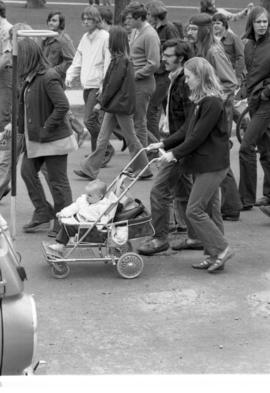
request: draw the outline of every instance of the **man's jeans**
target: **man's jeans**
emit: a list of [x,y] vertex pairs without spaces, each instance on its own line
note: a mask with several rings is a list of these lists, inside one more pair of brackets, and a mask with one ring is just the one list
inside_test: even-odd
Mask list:
[[239,215],[242,208],[242,205],[237,185],[234,175],[231,169],[230,167],[225,178],[222,182],[220,186],[221,190],[221,209],[222,215],[233,216],[237,216]]
[[[97,177],[105,156],[105,151],[111,135],[117,124],[119,124],[122,133],[127,143],[130,154],[132,158],[142,147],[141,143],[135,133],[133,121],[132,117],[128,115],[120,114],[115,114],[105,113],[101,128],[97,142],[97,146],[96,150],[81,163],[81,167],[84,173],[94,179]],[[132,168],[134,171],[143,169],[148,163],[147,156],[144,150],[134,162]],[[142,175],[147,175],[151,174],[150,168],[146,170]]]
[[270,128],[269,130],[270,122],[270,101],[261,101],[259,108],[252,114],[251,119],[243,138],[241,145],[239,154],[240,168],[240,180],[239,189],[242,201],[244,205],[252,205],[256,202],[257,180],[257,160],[255,151],[256,145],[260,156],[260,162],[264,172],[263,189],[263,195],[270,199]]
[[[152,218],[152,223],[155,230],[155,237],[166,241],[169,233],[170,209],[171,202],[177,194],[177,196],[181,201],[184,211],[187,204],[192,184],[191,176],[184,173],[180,162],[171,162],[169,163],[162,163],[156,176],[154,182],[150,195],[151,212]],[[192,238],[196,238],[191,227],[191,232],[187,235]],[[180,188],[181,193],[178,192]]]
[[[28,193],[35,209],[32,219],[39,222],[43,222],[48,221],[54,218],[55,214],[72,203],[72,194],[67,174],[67,155],[61,155],[40,157],[31,159],[28,159],[26,154],[24,152],[21,169],[21,174],[27,188]],[[46,199],[45,193],[39,177],[39,171],[44,163],[46,164],[48,179],[54,202],[54,209],[52,209],[51,205]]]
[[228,244],[224,237],[224,230],[222,217],[220,211],[220,207],[219,186],[225,177],[228,170],[224,170],[208,173],[196,174],[194,182],[189,199],[186,214],[189,223],[197,235],[197,238],[202,241],[205,254],[215,257],[221,252],[225,250]]
[[[83,92],[83,97],[85,104],[84,123],[89,132],[91,136],[91,140],[92,152],[96,149],[97,140],[100,130],[102,120],[101,118],[103,117],[100,112],[92,110],[97,103],[97,94],[100,90],[96,88],[91,89],[85,89]],[[109,142],[107,149],[106,154],[114,150],[111,144]]]
[[148,145],[148,140],[147,117],[147,111],[150,99],[155,90],[155,80],[153,75],[149,77],[144,79],[136,80],[135,82],[136,96],[136,110],[134,116],[134,122],[135,130],[136,134],[144,148]]

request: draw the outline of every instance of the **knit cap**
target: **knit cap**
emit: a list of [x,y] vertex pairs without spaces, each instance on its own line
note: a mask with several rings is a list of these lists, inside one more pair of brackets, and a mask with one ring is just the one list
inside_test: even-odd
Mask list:
[[209,14],[205,13],[202,13],[195,15],[190,18],[189,23],[197,26],[208,26],[212,25],[212,18]]

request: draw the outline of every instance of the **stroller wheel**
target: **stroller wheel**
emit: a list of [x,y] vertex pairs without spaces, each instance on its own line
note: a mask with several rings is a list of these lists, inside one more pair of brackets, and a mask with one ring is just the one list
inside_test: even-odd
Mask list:
[[118,272],[121,277],[129,279],[135,278],[139,276],[143,270],[144,264],[143,259],[137,254],[132,252],[128,252],[128,253],[123,254],[119,259],[116,266]]
[[51,273],[54,278],[61,279],[65,278],[69,275],[70,271],[70,268],[67,263],[63,262],[60,262],[56,263],[52,263],[51,266]]

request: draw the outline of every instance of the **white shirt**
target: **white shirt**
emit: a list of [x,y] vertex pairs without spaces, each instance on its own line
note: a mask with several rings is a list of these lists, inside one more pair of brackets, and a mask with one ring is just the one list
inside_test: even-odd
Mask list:
[[[71,222],[65,219],[73,216],[76,214],[77,222],[92,222],[92,223],[97,221],[101,224],[107,224],[114,217],[117,205],[117,198],[113,192],[111,192],[106,196],[104,198],[93,204],[89,204],[87,200],[87,195],[83,194],[74,202],[70,205],[61,210],[60,215],[62,219],[61,221],[66,224]],[[103,213],[113,204],[115,204],[114,208],[113,208],[106,214]]]
[[96,29],[91,34],[85,33],[81,39],[72,63],[67,72],[67,80],[72,81],[76,77],[80,75],[81,84],[84,89],[93,88],[100,88],[101,86],[111,59],[110,52],[108,47],[109,37],[109,33],[102,29]]

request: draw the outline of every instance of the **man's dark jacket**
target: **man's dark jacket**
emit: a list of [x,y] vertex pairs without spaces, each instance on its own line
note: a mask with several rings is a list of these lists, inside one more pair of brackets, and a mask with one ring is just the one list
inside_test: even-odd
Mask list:
[[188,122],[188,119],[190,115],[191,109],[193,105],[189,99],[189,90],[187,85],[185,81],[184,71],[182,70],[172,83],[169,94],[168,99],[168,117],[170,134],[172,134],[179,130],[184,124]]

